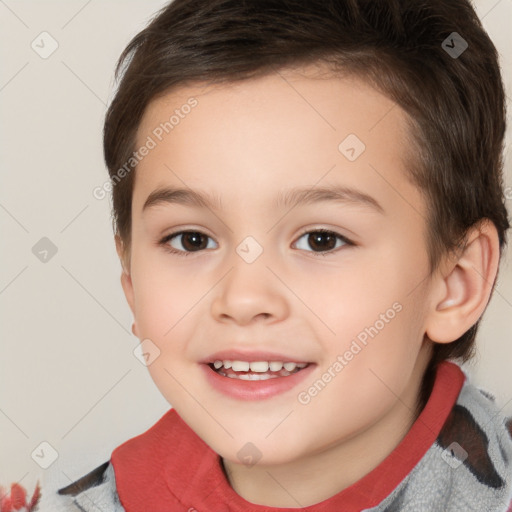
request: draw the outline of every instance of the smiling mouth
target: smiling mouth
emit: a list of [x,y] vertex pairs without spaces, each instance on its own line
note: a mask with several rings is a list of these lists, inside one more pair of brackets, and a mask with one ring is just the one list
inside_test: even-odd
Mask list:
[[283,377],[287,377],[300,371],[309,366],[309,363],[284,362],[276,361],[260,361],[250,362],[244,361],[216,360],[208,366],[219,375],[228,378],[243,380],[258,381],[273,379]]

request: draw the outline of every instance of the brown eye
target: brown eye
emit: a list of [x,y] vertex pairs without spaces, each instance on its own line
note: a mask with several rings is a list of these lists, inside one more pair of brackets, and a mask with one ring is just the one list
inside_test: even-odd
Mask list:
[[318,232],[315,232],[308,235],[308,242],[312,248],[316,251],[323,250],[333,250],[336,246],[336,236],[331,234]]
[[174,233],[167,236],[161,241],[161,243],[171,248],[171,252],[187,255],[191,252],[197,252],[211,247],[208,246],[208,239],[212,239],[201,232],[191,231],[182,231],[180,232]]
[[[312,231],[304,232],[297,243],[299,249],[308,250],[308,246],[314,250],[308,252],[329,252],[344,245],[353,245],[350,241],[341,235],[335,232],[327,230],[310,230]],[[305,240],[305,243],[302,243],[302,246],[299,246],[301,238]]]

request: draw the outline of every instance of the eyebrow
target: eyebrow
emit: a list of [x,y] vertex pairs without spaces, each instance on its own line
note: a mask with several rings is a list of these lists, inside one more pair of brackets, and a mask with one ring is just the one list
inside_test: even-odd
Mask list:
[[[342,186],[327,187],[295,188],[283,192],[279,192],[273,204],[274,208],[293,208],[297,206],[329,201],[338,203],[363,205],[383,214],[384,210],[377,200],[369,195],[353,188]],[[211,194],[190,189],[167,187],[161,187],[150,193],[146,200],[142,209],[143,213],[150,208],[164,204],[179,204],[205,208],[222,211],[222,202],[220,197]]]

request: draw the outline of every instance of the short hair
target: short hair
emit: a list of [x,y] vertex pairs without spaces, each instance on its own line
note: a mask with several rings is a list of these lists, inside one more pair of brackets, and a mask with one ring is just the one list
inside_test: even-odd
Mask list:
[[[130,252],[131,208],[135,169],[119,181],[116,173],[132,157],[138,126],[150,101],[179,87],[197,83],[219,84],[261,77],[285,68],[316,63],[326,63],[333,71],[359,77],[396,103],[406,112],[410,126],[411,142],[403,154],[411,180],[423,192],[428,210],[426,244],[432,273],[436,269],[442,255],[463,246],[468,229],[484,219],[492,220],[498,232],[501,254],[506,243],[506,233],[509,227],[503,184],[503,148],[506,119],[505,95],[496,50],[468,0],[174,0],[158,12],[146,28],[134,37],[120,56],[116,69],[118,88],[106,114],[104,129],[104,156],[112,182],[114,230]],[[469,359],[473,354],[478,322],[457,340],[448,344],[435,344],[430,365],[449,358]]]

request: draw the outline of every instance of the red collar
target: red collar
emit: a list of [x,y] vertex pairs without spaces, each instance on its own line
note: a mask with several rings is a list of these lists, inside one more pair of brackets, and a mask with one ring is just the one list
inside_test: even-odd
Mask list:
[[[238,495],[230,486],[222,470],[219,456],[186,425],[173,408],[163,415],[159,421],[144,433],[125,442],[113,451],[111,460],[115,471],[117,491],[126,512],[138,512],[142,510],[160,511],[209,512],[282,512],[291,510],[250,504]],[[466,376],[456,364],[444,361],[439,365],[431,395],[425,407],[397,448],[378,466],[359,481],[322,503],[302,509],[312,512],[325,512],[335,510],[354,512],[375,506],[387,497],[420,460],[436,439],[457,399]]]

